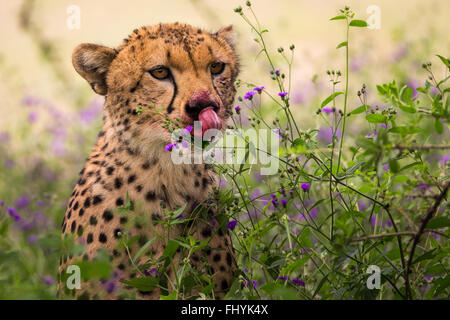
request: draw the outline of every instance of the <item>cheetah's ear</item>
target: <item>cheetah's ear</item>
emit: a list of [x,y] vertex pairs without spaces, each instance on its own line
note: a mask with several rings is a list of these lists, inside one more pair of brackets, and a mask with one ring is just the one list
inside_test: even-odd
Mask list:
[[225,40],[233,49],[235,48],[236,38],[236,33],[233,27],[233,25],[229,25],[227,26],[222,28],[217,32],[216,33],[217,36]]
[[82,44],[76,47],[72,55],[72,62],[75,69],[91,86],[96,93],[102,95],[106,95],[107,91],[106,79],[106,75],[111,63],[118,53],[113,49],[104,46],[93,44],[89,44]]

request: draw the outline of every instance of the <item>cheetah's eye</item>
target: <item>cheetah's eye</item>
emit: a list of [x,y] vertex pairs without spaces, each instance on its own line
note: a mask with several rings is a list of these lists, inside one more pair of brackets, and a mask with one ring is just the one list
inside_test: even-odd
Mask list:
[[169,76],[169,72],[168,68],[164,67],[158,67],[154,69],[149,71],[152,76],[157,79],[161,80],[165,79]]
[[210,68],[211,74],[216,75],[217,75],[223,72],[225,65],[224,63],[220,62],[215,62],[210,65]]

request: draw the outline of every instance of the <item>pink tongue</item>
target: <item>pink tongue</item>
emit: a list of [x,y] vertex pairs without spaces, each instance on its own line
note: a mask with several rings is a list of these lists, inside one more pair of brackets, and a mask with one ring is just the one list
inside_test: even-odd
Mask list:
[[200,112],[199,117],[202,127],[202,135],[208,130],[213,128],[219,130],[222,128],[222,122],[214,110],[213,107],[207,107]]

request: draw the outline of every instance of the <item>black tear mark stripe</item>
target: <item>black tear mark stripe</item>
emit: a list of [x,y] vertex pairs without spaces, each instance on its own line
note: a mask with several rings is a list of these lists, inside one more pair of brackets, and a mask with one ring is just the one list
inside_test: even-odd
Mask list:
[[174,101],[178,92],[177,85],[175,80],[171,73],[170,75],[170,80],[172,81],[174,88],[174,92],[171,100],[169,105],[167,109],[167,113],[169,114],[173,112],[174,111],[173,104]]
[[195,73],[197,77],[199,76],[198,73],[197,67],[193,58],[192,53],[190,49],[189,44],[185,41],[183,48],[186,52],[188,55],[189,59],[193,66]]

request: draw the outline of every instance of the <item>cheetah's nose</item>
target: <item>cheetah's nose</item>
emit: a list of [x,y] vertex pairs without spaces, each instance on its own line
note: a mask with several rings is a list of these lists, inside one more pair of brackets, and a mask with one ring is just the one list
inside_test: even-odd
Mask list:
[[198,112],[208,107],[214,107],[212,108],[217,109],[219,108],[219,104],[218,102],[208,91],[204,90],[199,90],[201,91],[195,91],[189,100],[188,103],[189,108],[190,108],[197,111]]

